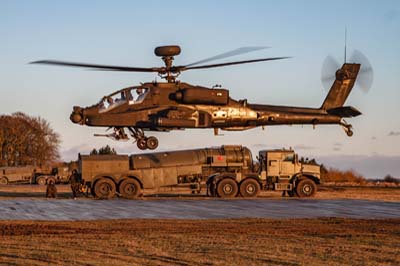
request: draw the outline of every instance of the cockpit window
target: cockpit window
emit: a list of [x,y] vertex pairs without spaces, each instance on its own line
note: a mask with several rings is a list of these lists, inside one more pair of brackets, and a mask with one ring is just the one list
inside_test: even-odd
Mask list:
[[99,107],[100,111],[107,111],[116,107],[126,102],[127,102],[127,96],[125,91],[121,91],[111,95],[103,97],[103,98],[100,102]]
[[128,93],[131,97],[130,101],[129,99],[129,104],[136,104],[142,102],[145,98],[149,90],[148,88],[139,87],[137,88],[130,88],[132,89],[128,90]]
[[103,97],[99,104],[100,113],[101,112],[105,112],[115,108],[115,107],[119,106],[124,103],[128,102],[130,105],[142,102],[146,96],[149,90],[148,88],[138,87],[131,87],[117,92],[108,96]]

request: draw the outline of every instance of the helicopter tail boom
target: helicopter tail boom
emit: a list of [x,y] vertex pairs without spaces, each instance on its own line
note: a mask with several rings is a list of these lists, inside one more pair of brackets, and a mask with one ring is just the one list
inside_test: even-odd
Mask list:
[[[353,64],[345,63],[341,68],[337,70],[335,74],[336,78],[329,91],[321,107],[321,109],[328,111],[330,110],[338,115],[348,113],[344,110],[350,110],[343,106],[353,87],[355,83],[361,64]],[[349,107],[350,109],[353,107]],[[354,112],[350,112],[354,114]]]

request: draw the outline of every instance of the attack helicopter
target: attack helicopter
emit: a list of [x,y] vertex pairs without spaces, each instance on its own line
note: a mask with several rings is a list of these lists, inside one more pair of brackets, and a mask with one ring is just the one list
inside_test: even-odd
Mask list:
[[105,136],[117,140],[128,140],[129,136],[135,139],[138,148],[142,150],[148,149],[155,150],[160,142],[153,136],[146,136],[144,131],[167,131],[190,128],[212,128],[217,136],[218,130],[241,131],[261,126],[301,124],[310,124],[314,126],[322,124],[337,124],[343,127],[348,136],[353,136],[352,126],[344,121],[344,118],[356,117],[362,113],[352,106],[343,106],[354,85],[361,66],[359,63],[344,63],[334,74],[333,83],[325,99],[320,108],[298,107],[255,104],[248,103],[246,99],[238,100],[231,98],[227,89],[219,87],[208,88],[179,81],[177,78],[183,71],[212,68],[266,61],[282,60],[290,57],[274,57],[214,64],[203,64],[211,61],[266,48],[267,47],[244,47],[190,64],[177,66],[173,65],[174,57],[181,53],[181,48],[176,45],[155,47],[154,53],[164,61],[165,66],[149,68],[91,64],[52,60],[35,61],[30,63],[77,67],[82,67],[97,70],[131,72],[153,72],[157,74],[167,82],[149,82],[136,86],[127,87],[105,96],[97,103],[86,108],[74,106],[70,118],[72,122],[81,125],[112,128],[113,132],[109,134],[96,134],[96,136]]

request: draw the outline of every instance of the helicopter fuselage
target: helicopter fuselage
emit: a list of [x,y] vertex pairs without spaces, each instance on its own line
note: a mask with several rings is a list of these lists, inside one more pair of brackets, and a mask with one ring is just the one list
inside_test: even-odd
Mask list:
[[[244,100],[237,101],[229,97],[228,91],[224,89],[213,89],[191,85],[186,83],[146,83],[140,86],[125,88],[103,98],[98,104],[85,108],[75,107],[71,117],[72,122],[83,125],[99,127],[134,127],[152,131],[168,131],[173,129],[194,128],[218,128],[224,130],[244,130],[260,126],[290,124],[340,124],[341,116],[331,115],[324,110],[316,108],[306,108],[251,104]],[[139,94],[135,100],[133,93]]]

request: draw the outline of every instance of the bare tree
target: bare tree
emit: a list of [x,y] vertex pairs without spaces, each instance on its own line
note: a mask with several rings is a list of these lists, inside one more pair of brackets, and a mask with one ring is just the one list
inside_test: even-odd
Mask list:
[[35,165],[40,167],[53,162],[59,159],[59,151],[60,137],[51,127],[49,123],[44,119],[40,117],[32,117],[20,112],[18,112],[11,115],[0,115],[0,165],[3,166],[28,165]]

